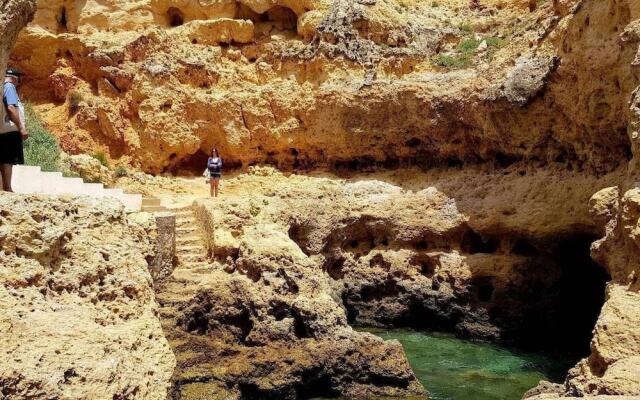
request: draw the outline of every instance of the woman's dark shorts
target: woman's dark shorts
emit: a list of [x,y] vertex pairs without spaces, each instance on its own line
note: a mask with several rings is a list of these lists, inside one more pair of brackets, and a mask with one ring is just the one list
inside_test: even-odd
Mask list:
[[215,179],[220,179],[221,177],[221,173],[211,173],[211,177]]
[[24,164],[23,144],[22,135],[18,132],[10,132],[8,133],[0,134],[0,164],[9,164],[13,165]]

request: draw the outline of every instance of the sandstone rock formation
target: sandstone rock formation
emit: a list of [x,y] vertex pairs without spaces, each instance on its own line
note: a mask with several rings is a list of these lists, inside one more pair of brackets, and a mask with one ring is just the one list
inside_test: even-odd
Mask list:
[[[31,74],[25,92],[70,154],[101,152],[151,173],[200,170],[211,146],[219,146],[229,168],[267,162],[283,170],[332,167],[343,173],[418,165],[431,171],[402,170],[350,180],[286,176],[266,167],[224,183],[225,202],[200,201],[195,205],[209,239],[212,262],[204,268],[182,265],[158,287],[164,329],[178,358],[171,396],[182,399],[222,396],[237,398],[400,395],[423,394],[397,344],[353,331],[348,324],[436,328],[487,339],[545,345],[547,350],[591,343],[591,354],[575,366],[562,384],[542,384],[527,395],[535,398],[640,396],[638,378],[638,250],[640,122],[640,1],[630,0],[479,1],[470,6],[467,0],[422,1],[412,0],[229,0],[210,2],[150,0],[41,1],[35,20],[21,36],[12,60]],[[146,193],[156,183],[167,191],[180,188],[174,181],[137,173],[121,181]],[[150,386],[142,379],[140,394]]]
[[4,82],[5,69],[10,52],[20,31],[31,21],[36,10],[36,0],[3,0],[0,4],[0,37],[2,37],[2,41],[0,41],[0,77]]
[[630,68],[638,45],[628,26],[638,13],[634,1],[619,1],[609,7],[594,1],[548,2],[530,12],[526,2],[483,1],[483,9],[469,10],[467,0],[433,1],[232,1],[200,3],[139,0],[133,3],[113,0],[78,4],[59,0],[41,5],[33,24],[22,34],[13,58],[32,75],[27,90],[68,153],[103,151],[153,172],[195,167],[214,144],[225,154],[229,166],[268,162],[284,168],[414,163],[423,165],[489,162],[505,165],[521,159],[539,163],[560,162],[576,167],[608,172],[627,160],[629,139],[625,131],[629,119],[627,101],[639,81]]
[[128,223],[122,206],[114,200],[64,199],[46,199],[38,197],[0,194],[0,304],[3,311],[0,316],[0,390],[5,398],[84,398],[165,399],[176,360],[168,345],[157,317],[157,306],[145,255],[153,252],[143,228]]
[[[229,206],[232,210],[221,211],[213,201],[202,201],[197,206],[206,223],[213,223],[217,227],[215,235],[226,234],[233,243],[226,251],[230,260],[198,267],[187,264],[181,265],[159,288],[158,293],[165,332],[178,357],[178,363],[174,377],[174,399],[214,398],[276,398],[289,399],[343,396],[350,398],[370,398],[376,396],[423,396],[424,392],[410,368],[399,343],[393,341],[385,342],[371,334],[355,332],[348,324],[347,316],[327,275],[323,274],[316,261],[305,254],[289,236],[281,220],[251,223],[252,216],[256,217],[267,198],[262,196],[250,202],[233,199]],[[222,255],[216,244],[214,254]]]
[[61,169],[64,173],[73,176],[80,176],[85,182],[98,183],[102,183],[108,186],[114,184],[114,177],[112,172],[97,159],[91,156],[85,154],[69,156],[65,154],[63,154],[60,161]]
[[[352,181],[284,175],[271,168],[253,168],[249,174],[224,182],[222,201],[202,200],[196,206],[208,238],[214,262],[210,267],[180,267],[159,291],[164,325],[179,362],[174,378],[176,398],[189,399],[203,393],[227,393],[244,398],[276,396],[337,395],[406,394],[388,380],[364,372],[384,347],[369,337],[352,331],[346,324],[450,329],[466,336],[528,344],[537,343],[563,348],[579,342],[586,345],[599,308],[591,308],[585,320],[580,318],[598,293],[583,276],[594,272],[571,269],[569,258],[585,258],[588,267],[588,240],[572,253],[570,239],[579,222],[590,223],[585,203],[594,189],[616,181],[616,177],[598,179],[555,170],[555,182],[546,172],[488,174],[484,171],[435,174],[393,173],[358,178]],[[412,382],[395,349],[385,362],[394,382]],[[584,287],[571,304],[563,304],[569,278]],[[480,180],[491,195],[480,201],[466,183]],[[498,226],[496,211],[512,216]],[[354,375],[364,378],[356,387],[347,380]],[[560,208],[545,207],[551,197],[557,199]],[[343,353],[352,353],[353,362],[345,363]],[[263,368],[267,362],[279,366],[276,370]],[[604,277],[600,278],[600,297],[604,291]],[[582,235],[596,228],[582,227]],[[451,194],[462,200],[455,201],[443,193]],[[514,201],[523,207],[512,211]],[[309,370],[320,371],[311,379]]]

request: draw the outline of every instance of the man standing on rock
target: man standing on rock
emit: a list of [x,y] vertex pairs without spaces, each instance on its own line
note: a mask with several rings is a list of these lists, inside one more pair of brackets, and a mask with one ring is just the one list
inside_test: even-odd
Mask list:
[[3,118],[0,122],[0,171],[2,176],[3,190],[8,192],[12,192],[12,177],[13,165],[24,164],[23,146],[23,142],[28,136],[25,123],[24,108],[19,98],[17,91],[17,87],[21,82],[22,72],[11,68],[6,71],[6,75],[3,88],[3,107],[2,114]]

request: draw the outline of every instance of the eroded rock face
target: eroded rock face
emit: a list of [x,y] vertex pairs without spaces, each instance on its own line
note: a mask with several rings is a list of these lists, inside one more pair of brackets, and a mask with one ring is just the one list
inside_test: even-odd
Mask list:
[[[24,92],[40,102],[44,117],[69,153],[103,151],[153,172],[195,167],[214,144],[222,150],[229,167],[266,162],[288,169],[321,166],[397,165],[405,162],[432,165],[488,162],[503,165],[522,159],[543,165],[555,161],[602,172],[613,170],[629,159],[628,99],[639,82],[631,67],[638,48],[631,24],[639,15],[636,2],[625,0],[610,5],[592,0],[573,8],[575,1],[551,2],[529,10],[527,1],[509,2],[483,1],[481,9],[470,9],[468,1],[433,2],[359,1],[231,1],[198,3],[139,0],[133,3],[118,0],[78,2],[41,2],[35,21],[21,37],[13,58],[33,77]],[[469,59],[461,58],[459,46],[477,46]],[[440,66],[459,59],[467,67],[455,70]]]
[[36,10],[36,0],[9,0],[3,1],[0,5],[0,36],[2,39],[0,42],[0,78],[4,81],[5,68],[11,50],[19,33],[32,19]]
[[[392,344],[373,340],[368,334],[354,333],[348,325],[405,326],[455,331],[464,336],[564,348],[579,342],[581,354],[586,354],[590,333],[603,300],[594,308],[587,304],[603,295],[606,276],[598,277],[600,287],[590,287],[585,275],[602,269],[590,264],[587,240],[572,254],[568,231],[576,231],[580,221],[590,220],[586,210],[575,208],[588,201],[589,193],[607,181],[565,172],[564,179],[551,180],[545,172],[500,171],[494,174],[463,172],[404,178],[404,187],[390,183],[403,178],[392,175],[350,180],[286,176],[270,168],[255,168],[248,174],[224,182],[222,199],[197,201],[196,208],[206,230],[214,262],[211,267],[179,268],[160,290],[164,323],[179,361],[174,378],[177,398],[189,399],[197,393],[229,392],[243,398],[276,396],[333,395],[361,396],[406,394],[414,386]],[[391,379],[369,372],[370,354],[392,351],[385,360]],[[580,282],[582,289],[570,303],[566,302],[568,282]],[[496,220],[516,202],[521,205],[500,228]],[[545,199],[554,197],[565,211],[545,209]],[[482,196],[464,188],[481,179],[484,187]],[[322,383],[307,377],[310,370],[317,370]],[[540,225],[524,223],[535,214]],[[575,311],[576,306],[590,310],[589,316]],[[558,218],[574,209],[573,219]],[[279,366],[275,371],[264,367],[266,362]],[[583,226],[584,235],[595,227]],[[545,186],[534,194],[531,187]],[[328,343],[337,342],[330,352]]]
[[[636,188],[623,192],[620,187],[611,187],[599,191],[590,199],[590,210],[594,218],[601,226],[604,237],[592,244],[592,255],[595,260],[607,268],[613,280],[608,284],[606,302],[598,319],[591,344],[591,355],[580,362],[570,371],[563,387],[557,388],[558,396],[577,397],[602,396],[609,395],[640,396],[640,333],[637,328],[640,324],[640,299],[638,277],[640,254],[640,242],[638,242],[638,227],[640,223],[640,191]],[[541,396],[530,397],[536,399],[554,398]]]
[[38,197],[0,194],[0,326],[0,391],[6,398],[78,398],[165,399],[175,361],[157,317],[157,306],[145,255],[153,251],[143,229],[127,222],[122,206],[117,201],[80,199],[47,199]]
[[208,396],[249,399],[279,398],[286,399],[344,396],[350,398],[369,398],[377,396],[424,396],[424,391],[409,367],[400,344],[394,341],[385,342],[371,334],[356,332],[348,325],[347,315],[331,286],[331,279],[319,269],[316,260],[304,253],[289,236],[281,220],[250,223],[251,216],[260,213],[260,206],[245,201],[238,205],[234,198],[222,215],[213,200],[198,202],[199,213],[217,226],[216,235],[226,235],[229,260],[202,267],[181,265],[159,289],[163,323],[169,339],[179,359],[174,378],[174,399],[194,399]]
[[81,177],[85,182],[94,183],[101,183],[108,186],[113,184],[114,180],[113,173],[97,159],[86,154],[69,156],[65,154],[61,158],[60,163],[62,171],[68,175]]

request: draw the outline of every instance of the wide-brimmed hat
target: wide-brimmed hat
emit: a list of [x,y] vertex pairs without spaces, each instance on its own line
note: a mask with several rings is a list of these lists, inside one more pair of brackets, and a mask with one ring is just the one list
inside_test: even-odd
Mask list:
[[24,75],[20,70],[13,68],[8,68],[6,71],[6,76],[10,76],[18,78]]

